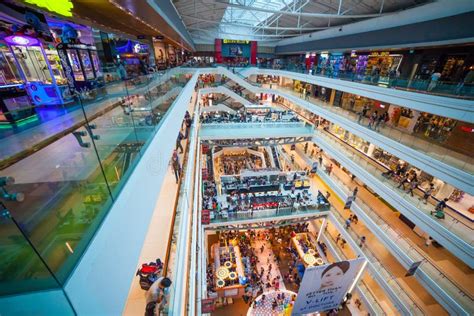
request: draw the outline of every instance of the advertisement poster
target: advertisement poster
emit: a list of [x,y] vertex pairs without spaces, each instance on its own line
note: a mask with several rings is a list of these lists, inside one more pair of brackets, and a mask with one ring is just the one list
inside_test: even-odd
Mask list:
[[292,315],[298,315],[312,313],[320,311],[324,311],[336,308],[340,305],[349,289],[352,285],[361,270],[365,267],[366,261],[363,257],[352,260],[338,262],[321,266],[310,267],[306,269],[303,278],[294,307]]

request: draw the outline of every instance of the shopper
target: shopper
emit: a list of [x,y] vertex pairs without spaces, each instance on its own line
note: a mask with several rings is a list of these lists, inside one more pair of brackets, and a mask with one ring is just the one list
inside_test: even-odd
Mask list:
[[444,219],[445,215],[444,214],[444,208],[447,207],[447,203],[449,200],[450,199],[446,198],[442,200],[438,202],[438,203],[435,207],[435,211],[431,211],[430,214],[440,219]]
[[158,315],[160,310],[166,305],[166,289],[170,287],[171,283],[172,283],[170,279],[165,277],[161,277],[154,282],[149,289],[146,294],[146,311],[145,315],[147,316]]
[[427,236],[429,237],[425,240],[425,246],[429,247],[432,243],[433,240],[431,236]]
[[437,83],[441,76],[441,73],[438,71],[434,71],[431,76],[429,85],[428,86],[427,91],[431,91],[436,87]]
[[176,140],[176,150],[179,149],[180,149],[180,151],[181,155],[184,151],[183,147],[182,146],[181,142],[184,138],[184,136],[181,132],[180,130]]
[[426,190],[425,191],[422,198],[419,200],[423,200],[423,203],[426,204],[427,204],[427,202],[434,190],[434,184],[432,183],[430,183],[430,185],[428,189]]
[[369,118],[369,122],[367,127],[371,130],[374,125],[378,116],[378,111],[374,111],[370,116]]
[[178,154],[176,150],[173,151],[172,160],[172,166],[176,181],[177,184],[181,173],[181,168]]
[[353,196],[353,201],[357,200],[356,199],[357,193],[358,195],[358,189],[359,191],[358,187],[355,187],[353,191],[352,198]]
[[360,240],[359,247],[361,248],[365,245],[366,239],[365,235],[364,237],[363,235]]
[[414,190],[417,188],[418,184],[418,180],[416,176],[411,180],[411,182],[409,184],[407,192],[408,193],[413,197],[414,196],[413,191]]
[[341,238],[341,234],[339,233],[336,237],[336,243],[338,244]]
[[304,153],[307,154],[308,148],[308,142],[306,142],[304,146]]
[[341,248],[344,249],[346,243],[347,243],[345,239],[343,237],[341,240]]
[[323,158],[321,154],[320,153],[318,158],[319,166],[322,166],[323,164]]
[[333,164],[331,163],[330,165],[326,167],[326,171],[329,176],[330,176],[333,169]]
[[359,112],[358,123],[361,123],[362,119],[365,118],[369,109],[368,105],[364,105],[362,110]]
[[345,224],[345,228],[348,229],[350,228],[351,224],[351,220],[349,217],[347,220],[346,218]]

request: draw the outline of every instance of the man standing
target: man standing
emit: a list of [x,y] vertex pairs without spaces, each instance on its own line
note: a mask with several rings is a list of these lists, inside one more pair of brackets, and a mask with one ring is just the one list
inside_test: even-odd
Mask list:
[[179,133],[177,137],[176,144],[176,151],[179,147],[180,151],[181,155],[184,151],[182,146],[181,141],[184,137],[182,133],[181,132],[180,130]]
[[181,170],[181,168],[178,154],[176,150],[174,150],[172,158],[172,166],[174,174],[176,179],[176,182],[177,184],[180,176]]
[[171,283],[172,283],[170,279],[165,277],[161,277],[153,283],[149,289],[146,294],[146,316],[159,315],[159,311],[163,309],[167,303],[166,298],[166,292],[165,294],[166,289],[170,287]]
[[440,77],[441,77],[441,73],[438,71],[434,72],[433,72],[431,76],[431,80],[428,86],[427,91],[431,91],[435,88]]

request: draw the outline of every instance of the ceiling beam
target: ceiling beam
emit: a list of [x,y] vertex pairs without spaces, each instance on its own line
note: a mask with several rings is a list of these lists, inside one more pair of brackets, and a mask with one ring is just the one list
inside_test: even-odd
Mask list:
[[[302,12],[286,11],[282,11],[264,8],[254,7],[245,5],[241,5],[232,3],[227,3],[228,6],[245,10],[263,12],[277,14],[297,16],[306,17],[319,18],[342,19],[351,19],[370,18],[382,16],[387,14],[374,13],[372,14],[347,15],[342,15],[326,13],[318,13]],[[216,3],[222,3],[222,4],[226,3],[219,0],[216,0]]]
[[222,34],[232,35],[246,37],[251,37],[278,38],[289,37],[293,37],[296,35],[291,35],[287,34],[283,35],[265,34],[249,34],[225,32],[225,31],[214,32],[206,29],[202,29],[193,27],[190,27],[189,30],[193,30],[207,33],[215,35],[213,36],[219,35],[218,33]]
[[[197,21],[215,24],[234,26],[249,28],[254,28],[256,27],[251,25],[238,23],[228,22],[224,22],[212,20],[205,19],[192,16],[184,15],[181,16],[184,18],[188,18]],[[327,28],[325,27],[313,27],[309,28],[287,27],[282,27],[258,26],[259,29],[276,30],[286,30],[307,31],[322,30]]]

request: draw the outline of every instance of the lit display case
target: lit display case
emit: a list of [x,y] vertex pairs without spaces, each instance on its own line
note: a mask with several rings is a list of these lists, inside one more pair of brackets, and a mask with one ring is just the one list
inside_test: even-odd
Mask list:
[[8,45],[11,55],[10,61],[14,61],[27,91],[35,105],[40,105],[44,106],[65,104],[72,100],[65,85],[65,77],[54,51],[50,50],[44,51],[43,45],[39,39],[23,35],[14,35],[3,38]]
[[100,63],[95,46],[83,44],[69,44],[61,43],[57,45],[58,53],[64,70],[69,81],[70,86],[80,92],[94,89],[99,87],[99,78],[102,77],[102,73],[100,69]]

